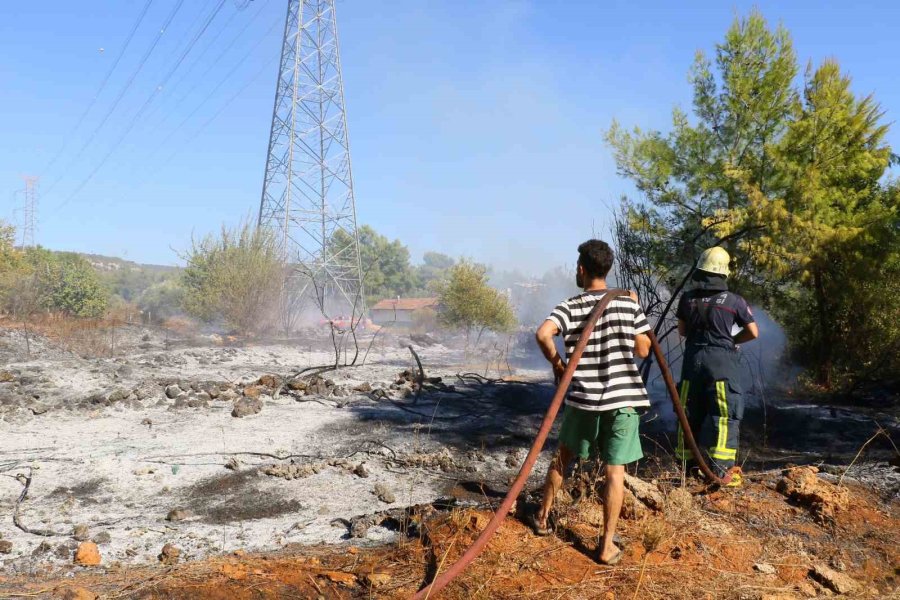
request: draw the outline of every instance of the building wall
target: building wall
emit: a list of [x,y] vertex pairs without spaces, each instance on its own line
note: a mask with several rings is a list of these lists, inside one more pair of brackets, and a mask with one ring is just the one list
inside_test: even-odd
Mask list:
[[391,309],[387,310],[383,309],[371,309],[371,315],[372,321],[378,325],[382,325],[394,322],[398,323],[409,324],[413,322],[414,311],[398,309],[398,310]]

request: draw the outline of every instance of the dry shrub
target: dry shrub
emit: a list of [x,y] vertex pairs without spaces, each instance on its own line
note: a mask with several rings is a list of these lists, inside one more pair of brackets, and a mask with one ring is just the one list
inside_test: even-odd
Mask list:
[[690,492],[684,487],[675,487],[667,494],[666,501],[665,512],[667,517],[674,520],[684,520],[694,517],[694,499]]
[[181,317],[169,317],[163,322],[162,327],[165,329],[177,334],[186,335],[194,333],[197,331],[197,326],[195,322],[187,318]]
[[641,542],[647,554],[656,550],[669,535],[670,531],[670,526],[664,517],[654,515],[645,519],[640,526]]
[[61,313],[55,313],[45,316],[36,323],[38,329],[48,338],[55,341],[66,350],[87,358],[112,356],[115,341],[113,329],[104,319],[70,317]]

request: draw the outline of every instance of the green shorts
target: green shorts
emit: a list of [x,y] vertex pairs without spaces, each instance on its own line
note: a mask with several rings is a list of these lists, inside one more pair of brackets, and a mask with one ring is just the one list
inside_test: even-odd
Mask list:
[[633,407],[603,411],[590,411],[576,408],[566,405],[564,409],[563,418],[559,436],[560,443],[583,460],[596,455],[609,465],[624,465],[638,460],[643,457],[639,435],[639,416]]

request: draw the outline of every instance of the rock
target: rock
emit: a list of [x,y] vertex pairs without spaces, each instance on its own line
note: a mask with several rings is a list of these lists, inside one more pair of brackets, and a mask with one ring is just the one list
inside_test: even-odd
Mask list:
[[92,541],[99,545],[103,545],[111,543],[111,536],[107,531],[103,531],[98,533],[93,537]]
[[391,575],[387,573],[376,573],[369,573],[364,576],[364,580],[367,585],[372,588],[379,588],[389,583],[391,579]]
[[801,594],[806,597],[815,598],[818,594],[816,588],[813,584],[807,581],[802,581],[797,584],[797,591]]
[[819,563],[814,565],[810,571],[810,575],[829,589],[839,594],[851,594],[859,588],[859,584],[853,579],[847,575],[838,572],[823,564]]
[[230,402],[235,400],[240,396],[232,389],[226,389],[220,393],[218,399],[223,401]]
[[374,488],[373,492],[380,501],[390,504],[395,502],[396,498],[393,492],[383,484],[376,484]]
[[287,386],[290,390],[297,391],[305,391],[307,388],[307,383],[304,379],[297,378],[292,380],[288,382]]
[[211,385],[205,388],[205,392],[209,397],[209,398],[214,400],[218,398],[221,393],[220,388],[216,385]]
[[42,541],[32,552],[32,556],[40,556],[52,552],[53,548],[52,544],[47,541]]
[[86,541],[90,538],[89,531],[89,527],[85,524],[79,524],[74,526],[73,531],[73,538],[77,541]]
[[181,550],[172,544],[168,543],[163,546],[160,554],[158,555],[158,559],[163,563],[167,565],[172,565],[177,563],[181,554]]
[[149,418],[145,418],[141,420],[141,425],[146,425],[144,426],[152,427],[153,421]]
[[656,487],[636,477],[630,475],[625,473],[625,487],[633,493],[636,498],[651,509],[659,511],[664,509],[665,505],[665,499]]
[[370,383],[366,382],[360,384],[353,387],[353,391],[358,392],[367,393],[372,392],[373,388]]
[[97,393],[99,394],[94,394],[88,397],[86,401],[88,404],[104,406],[109,406],[109,401],[104,394]]
[[189,511],[185,509],[181,508],[175,508],[168,513],[165,519],[170,522],[179,522],[184,520],[190,517],[191,515]]
[[356,574],[340,571],[326,571],[323,575],[329,580],[335,583],[349,587],[355,586],[357,582]]
[[517,453],[511,453],[506,456],[505,462],[506,466],[512,468],[519,466],[520,462]]
[[820,479],[817,475],[818,468],[810,466],[805,466],[785,470],[782,474],[783,478],[778,482],[776,489],[793,501],[808,507],[818,521],[824,523],[833,522],[836,511],[845,510],[849,507],[849,493],[846,488],[840,487]]
[[648,510],[647,506],[638,500],[632,492],[627,487],[624,491],[623,504],[621,514],[621,518],[628,520],[636,520],[647,514]]
[[242,393],[244,397],[253,399],[257,399],[261,395],[263,391],[261,387],[253,385],[244,388]]
[[182,392],[181,388],[176,384],[170,384],[165,389],[165,393],[166,397],[170,399],[174,399],[178,397]]
[[188,399],[187,394],[181,394],[176,398],[172,408],[178,409],[182,409],[188,407]]
[[226,462],[225,467],[226,469],[234,471],[238,471],[240,469],[241,463],[236,457],[232,457]]
[[98,595],[83,587],[75,587],[64,590],[58,598],[61,600],[97,600]]
[[132,393],[137,399],[142,401],[153,397],[157,392],[158,388],[150,383],[145,383],[133,388]]
[[193,408],[204,408],[208,407],[209,396],[203,392],[202,392],[189,399],[187,403],[188,407]]
[[425,347],[434,345],[438,342],[435,339],[429,335],[425,333],[420,334],[412,333],[409,339],[417,345]]
[[239,399],[235,401],[231,415],[237,418],[241,418],[259,413],[262,409],[263,405],[261,400],[257,397],[247,397]]
[[119,388],[112,391],[108,396],[108,400],[112,403],[121,401],[127,399],[131,391]]
[[291,463],[287,464],[277,464],[266,467],[261,471],[266,475],[283,478],[287,480],[300,479],[320,472],[322,466],[315,464],[298,464]]
[[282,384],[281,378],[276,375],[268,374],[261,376],[257,382],[258,385],[274,390]]
[[86,541],[79,544],[75,552],[74,559],[74,563],[81,566],[98,566],[101,562],[101,557],[98,546],[92,542]]
[[369,477],[369,473],[366,467],[365,468],[365,463],[360,463],[353,469],[353,473],[359,477],[364,478]]
[[46,413],[51,409],[48,405],[40,404],[34,404],[29,407],[33,415],[40,415]]
[[332,391],[333,396],[338,397],[345,397],[349,395],[349,393],[344,387],[340,386],[335,386]]
[[12,552],[13,546],[12,542],[5,540],[0,540],[0,554],[9,554]]
[[754,569],[760,573],[768,575],[772,575],[776,574],[776,570],[774,566],[766,563],[754,563]]

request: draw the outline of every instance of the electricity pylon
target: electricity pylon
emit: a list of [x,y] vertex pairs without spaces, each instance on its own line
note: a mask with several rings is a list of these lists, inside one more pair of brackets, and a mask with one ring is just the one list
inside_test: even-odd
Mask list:
[[358,319],[365,311],[356,215],[334,0],[288,0],[288,4],[259,215],[258,225],[269,229],[277,238],[288,273],[282,305],[293,312],[306,297],[313,299],[328,317],[351,313]]
[[25,183],[25,187],[23,191],[24,200],[23,211],[22,239],[21,248],[33,247],[36,245],[37,215],[37,184],[40,177],[34,176],[22,176]]

